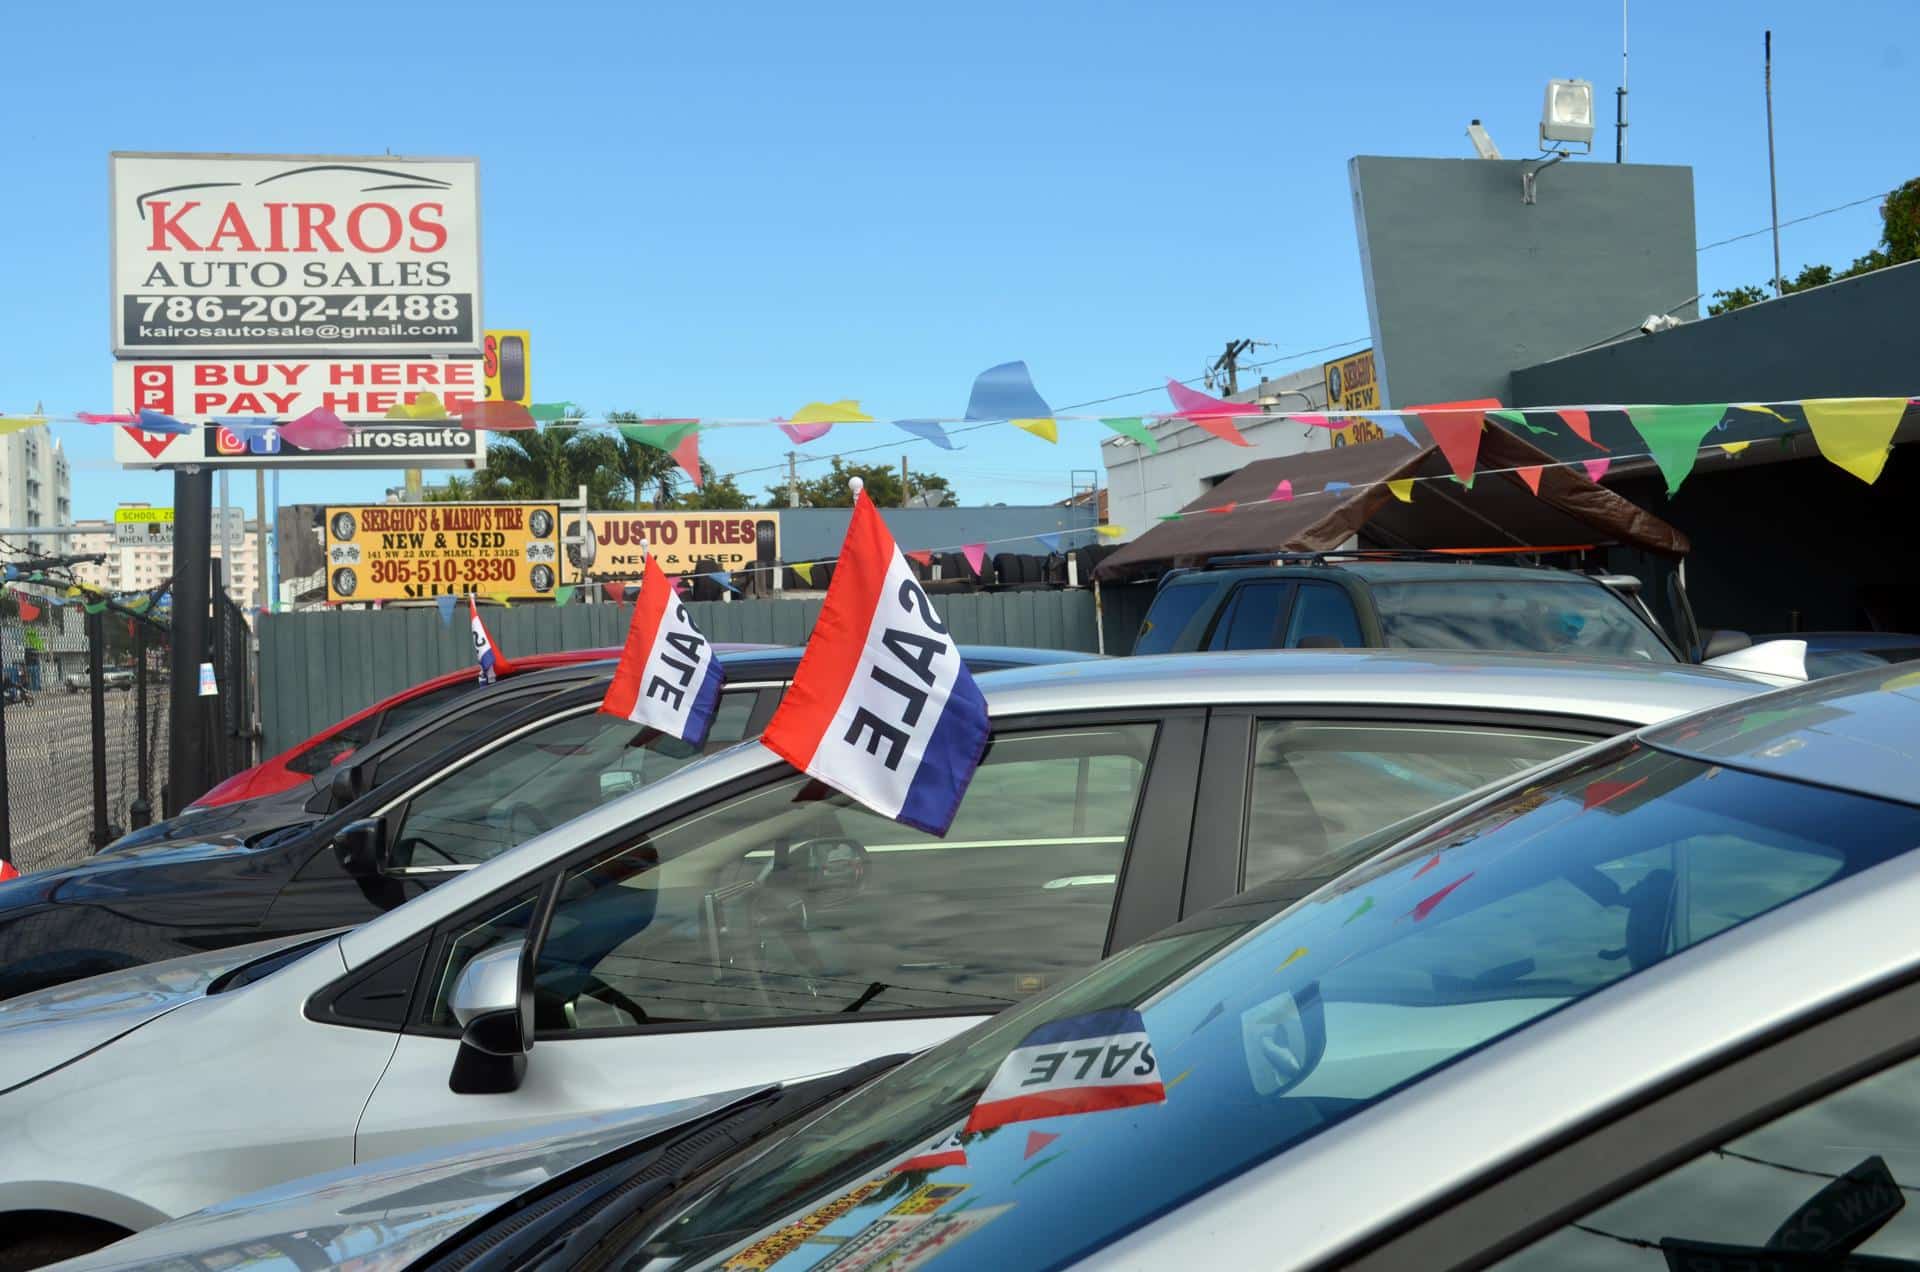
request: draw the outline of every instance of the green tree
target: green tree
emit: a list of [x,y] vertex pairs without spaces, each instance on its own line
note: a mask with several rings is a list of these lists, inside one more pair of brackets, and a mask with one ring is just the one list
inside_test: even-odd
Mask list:
[[752,508],[751,498],[740,489],[732,475],[717,475],[710,464],[703,460],[700,465],[702,473],[702,487],[698,490],[687,490],[676,498],[672,506],[684,510],[738,510]]
[[550,428],[502,434],[488,445],[487,466],[469,476],[454,474],[443,484],[426,489],[423,497],[429,501],[574,499],[583,484],[587,489],[590,507],[611,507],[615,499],[625,499],[626,486],[618,467],[618,454],[612,439],[603,434],[570,428]]
[[[1890,194],[1881,207],[1882,229],[1879,245],[1855,260],[1846,270],[1837,272],[1829,265],[1806,265],[1794,279],[1782,279],[1781,293],[1790,294],[1841,279],[1854,277],[1890,266],[1920,259],[1920,177],[1908,181]],[[1772,293],[1770,287],[1743,286],[1714,292],[1715,302],[1709,305],[1709,315],[1718,315],[1768,299]]]
[[[857,475],[864,481],[866,493],[879,507],[899,507],[903,501],[899,469],[886,464],[851,464],[838,457],[833,457],[831,471],[816,478],[797,482],[802,505],[814,507],[849,507],[854,503],[849,481]],[[951,502],[956,502],[949,479],[936,474],[910,471],[907,495],[936,491],[946,492]],[[765,507],[781,508],[789,505],[787,484],[768,486]]]

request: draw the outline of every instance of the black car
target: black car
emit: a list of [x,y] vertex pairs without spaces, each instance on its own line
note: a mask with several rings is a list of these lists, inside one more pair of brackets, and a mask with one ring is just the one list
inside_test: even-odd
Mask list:
[[[0,886],[0,999],[97,974],[230,945],[366,922],[433,886],[628,790],[652,782],[692,760],[758,735],[771,717],[801,657],[800,648],[721,653],[728,680],[706,743],[699,752],[674,738],[597,713],[611,673],[605,664],[584,664],[517,679],[521,693],[461,699],[446,710],[458,719],[436,731],[413,730],[335,770],[329,785],[295,809],[281,805],[266,831],[218,833],[111,848],[77,865],[23,876]],[[404,798],[416,823],[436,826],[436,834],[401,840],[382,869],[335,845],[345,829]],[[962,646],[962,655],[977,672],[1085,659],[1072,651]],[[570,757],[601,764],[585,742],[616,726],[634,731],[617,764],[591,775],[567,771]],[[551,772],[547,798],[499,808],[497,793]]]

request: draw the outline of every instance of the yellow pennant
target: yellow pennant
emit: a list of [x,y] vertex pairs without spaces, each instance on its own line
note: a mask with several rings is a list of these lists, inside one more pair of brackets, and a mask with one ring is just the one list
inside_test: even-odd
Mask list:
[[48,422],[45,416],[8,416],[0,415],[0,435],[6,435],[32,427],[43,426]]
[[1095,528],[1098,535],[1104,538],[1118,538],[1126,535],[1126,528],[1118,525],[1100,525]]
[[859,422],[872,422],[873,417],[863,412],[857,400],[842,399],[831,403],[812,402],[799,410],[787,422],[793,424]]
[[424,420],[447,419],[448,415],[442,402],[436,393],[428,392],[419,395],[412,404],[398,403],[390,408],[386,414],[386,419],[407,419]]
[[1057,424],[1053,418],[1030,418],[1028,419],[1012,419],[1010,423],[1048,442],[1057,444]]
[[1720,443],[1718,448],[1728,455],[1738,455],[1751,445],[1751,440],[1731,443]]
[[1405,478],[1387,481],[1386,483],[1393,494],[1400,502],[1411,503],[1414,484],[1414,478]]
[[1802,406],[1817,445],[1828,460],[1871,485],[1881,474],[1896,429],[1907,406],[1907,398],[1853,398],[1803,401]]
[[1282,970],[1293,962],[1307,955],[1309,951],[1306,947],[1297,947],[1292,952],[1275,970]]
[[813,583],[813,562],[798,562],[791,565],[793,571],[809,588]]

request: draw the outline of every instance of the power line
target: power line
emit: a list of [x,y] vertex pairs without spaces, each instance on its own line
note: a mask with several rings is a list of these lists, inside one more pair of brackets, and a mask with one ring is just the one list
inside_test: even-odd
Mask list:
[[[1815,212],[1780,222],[1781,228],[1798,224],[1889,197],[1891,192],[1881,192]],[[1772,233],[1774,228],[1770,226],[1712,242],[1697,248],[1697,253],[1744,240]]]

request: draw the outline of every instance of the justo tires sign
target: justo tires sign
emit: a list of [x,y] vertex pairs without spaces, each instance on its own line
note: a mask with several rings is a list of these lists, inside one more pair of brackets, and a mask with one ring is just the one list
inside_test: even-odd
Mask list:
[[476,160],[115,153],[112,157],[113,346],[116,356],[237,353],[265,356],[302,353],[480,353],[480,258]]

